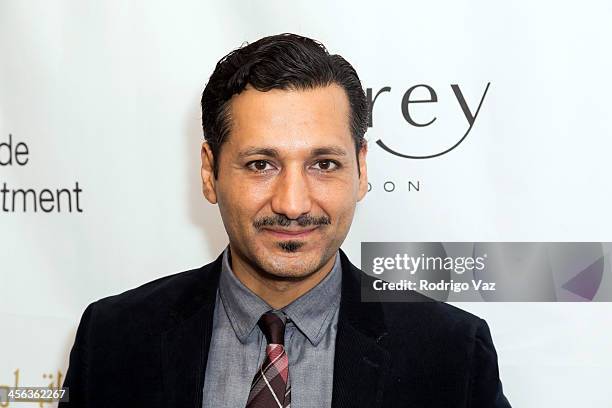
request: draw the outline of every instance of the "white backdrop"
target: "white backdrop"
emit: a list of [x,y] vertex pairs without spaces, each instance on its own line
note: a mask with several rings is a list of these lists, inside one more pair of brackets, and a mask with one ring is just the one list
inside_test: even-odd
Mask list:
[[[356,68],[366,88],[392,87],[376,101],[369,141],[368,169],[372,190],[359,205],[353,226],[343,248],[357,265],[361,241],[612,241],[609,205],[612,189],[609,179],[612,123],[607,111],[610,107],[612,59],[608,50],[612,32],[612,8],[607,1],[424,2],[228,1],[0,1],[0,143],[27,144],[28,164],[0,166],[0,188],[50,190],[80,186],[80,211],[62,212],[0,211],[0,385],[44,385],[57,381],[57,371],[64,372],[80,314],[91,301],[123,291],[156,278],[211,262],[228,242],[217,209],[202,199],[199,180],[200,94],[218,59],[244,42],[287,31],[317,38],[333,53],[344,55]],[[514,407],[609,407],[612,359],[609,303],[460,303],[462,307],[488,320],[497,349],[505,392]],[[470,133],[461,145],[448,154],[423,161],[394,156],[377,146],[377,139],[405,154],[426,154],[443,150],[460,139],[469,126],[450,85],[458,85],[474,113],[488,82],[490,86]],[[412,127],[401,114],[403,92],[418,84],[428,84],[437,94],[438,104],[411,105],[411,115],[420,122],[435,121],[427,128]],[[408,181],[419,184],[419,191],[408,190]]]

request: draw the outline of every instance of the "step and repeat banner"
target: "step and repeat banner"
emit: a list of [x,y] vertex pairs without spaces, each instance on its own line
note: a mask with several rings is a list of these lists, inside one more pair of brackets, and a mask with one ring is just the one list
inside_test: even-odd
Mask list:
[[607,51],[612,33],[612,9],[606,1],[423,2],[229,1],[31,1],[5,0],[0,2],[0,387],[27,386],[56,387],[62,383],[79,319],[87,304],[166,275],[201,266],[215,259],[228,242],[217,208],[203,199],[200,179],[201,93],[218,60],[231,50],[270,34],[292,32],[316,39],[353,64],[359,74],[372,109],[367,137],[369,192],[358,205],[350,234],[342,246],[354,263],[379,280],[379,288],[365,288],[393,299],[414,288],[476,314],[489,322],[498,354],[504,391],[514,407],[609,407],[609,382],[612,377],[612,284],[610,275],[612,118],[610,110],[612,58]]

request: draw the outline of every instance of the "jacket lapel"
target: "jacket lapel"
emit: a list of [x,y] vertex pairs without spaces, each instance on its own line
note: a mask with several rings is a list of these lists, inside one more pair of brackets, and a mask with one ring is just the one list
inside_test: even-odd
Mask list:
[[162,366],[164,406],[173,407],[201,407],[206,365],[212,332],[216,294],[221,267],[222,253],[215,261],[197,271],[193,285],[183,299],[170,313],[170,328],[161,334],[161,354]]
[[342,288],[335,353],[332,404],[332,408],[367,407],[380,407],[383,394],[383,387],[387,374],[390,361],[389,353],[381,345],[383,338],[387,335],[382,308],[380,303],[361,302],[361,278],[363,273],[351,263],[345,253],[340,248],[340,253],[343,273]]

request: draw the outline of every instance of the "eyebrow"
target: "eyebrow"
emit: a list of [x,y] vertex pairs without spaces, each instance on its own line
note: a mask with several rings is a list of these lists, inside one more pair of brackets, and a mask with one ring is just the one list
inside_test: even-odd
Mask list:
[[[238,153],[238,158],[244,158],[249,156],[258,155],[268,156],[270,157],[277,158],[281,155],[277,148],[269,147],[249,147]],[[346,156],[347,154],[346,150],[340,146],[334,145],[329,145],[313,148],[311,151],[311,156],[326,155]]]

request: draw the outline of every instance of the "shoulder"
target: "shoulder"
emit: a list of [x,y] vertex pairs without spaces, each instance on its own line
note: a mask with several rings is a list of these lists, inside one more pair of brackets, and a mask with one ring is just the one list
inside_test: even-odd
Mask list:
[[483,319],[469,312],[450,304],[431,300],[423,296],[422,301],[399,302],[381,302],[386,325],[394,333],[400,335],[411,333],[425,334],[439,340],[444,338],[453,339],[457,341],[464,340],[472,342],[478,331],[487,324]]
[[451,386],[477,374],[475,370],[482,373],[487,373],[487,378],[494,379],[497,372],[497,357],[487,323],[478,316],[447,303],[434,301],[381,303],[385,322],[386,332],[381,344],[390,354],[393,361],[393,373],[399,378],[410,378],[415,372],[420,376],[433,378]]
[[89,305],[83,315],[83,319],[86,318],[99,329],[106,329],[119,330],[125,326],[133,333],[152,334],[163,331],[172,326],[173,322],[197,312],[201,307],[214,302],[220,267],[220,257],[216,260],[199,268],[181,272],[159,278],[118,294],[102,298]]
[[[409,395],[412,391],[429,396],[436,395],[440,400],[440,406],[448,406],[457,400],[470,400],[473,407],[510,407],[503,393],[499,375],[497,355],[488,325],[484,319],[453,305],[428,299],[423,296],[422,301],[400,302],[379,302],[385,322],[385,333],[377,341],[388,354],[390,361],[390,374],[393,379],[390,385],[397,395]],[[409,384],[419,384],[419,390],[411,390]]]

